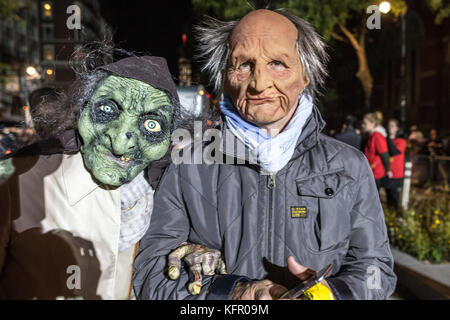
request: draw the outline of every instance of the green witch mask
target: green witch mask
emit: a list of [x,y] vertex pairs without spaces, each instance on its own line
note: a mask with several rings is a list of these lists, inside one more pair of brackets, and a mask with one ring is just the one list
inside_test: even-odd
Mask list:
[[130,181],[149,165],[150,161],[162,158],[170,147],[170,135],[173,107],[168,95],[164,92],[138,80],[110,75],[99,86],[82,112],[78,124],[78,129],[83,141],[81,149],[85,165],[97,180],[106,185],[117,186]]

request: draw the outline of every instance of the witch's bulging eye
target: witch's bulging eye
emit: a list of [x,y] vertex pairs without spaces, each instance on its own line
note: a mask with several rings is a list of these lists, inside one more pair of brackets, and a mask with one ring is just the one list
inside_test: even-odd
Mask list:
[[114,111],[112,107],[108,105],[103,104],[99,106],[99,109],[104,112],[107,113],[113,113]]
[[157,132],[161,131],[161,126],[159,122],[155,120],[149,119],[144,122],[144,128],[148,131],[153,132]]
[[94,122],[100,123],[104,124],[118,119],[121,113],[121,109],[119,105],[114,101],[109,99],[105,99],[100,101],[96,103],[94,102],[91,109],[91,116]]

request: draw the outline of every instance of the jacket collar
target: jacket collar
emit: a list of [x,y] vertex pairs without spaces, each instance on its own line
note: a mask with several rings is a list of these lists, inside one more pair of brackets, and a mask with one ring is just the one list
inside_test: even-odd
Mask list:
[[[297,145],[291,160],[296,158],[317,144],[319,135],[325,126],[326,124],[322,117],[318,108],[314,105],[312,112],[305,125],[300,136],[297,141]],[[225,155],[233,157],[242,160],[246,160],[251,164],[257,164],[256,159],[249,158],[250,153],[247,147],[228,130],[222,115],[221,127],[222,137],[219,146],[219,151]],[[227,144],[228,139],[234,139],[234,144]],[[238,152],[238,150],[246,150],[243,152]]]
[[70,205],[73,206],[100,186],[94,181],[92,176],[89,171],[85,168],[84,163],[81,152],[76,153],[71,155],[65,154],[63,155],[62,168],[62,176],[65,189],[68,200]]
[[297,157],[317,144],[319,139],[319,135],[325,126],[326,124],[322,117],[320,112],[316,106],[314,105],[312,113],[310,117],[307,121],[299,138],[298,139],[296,149],[292,158],[296,158]]

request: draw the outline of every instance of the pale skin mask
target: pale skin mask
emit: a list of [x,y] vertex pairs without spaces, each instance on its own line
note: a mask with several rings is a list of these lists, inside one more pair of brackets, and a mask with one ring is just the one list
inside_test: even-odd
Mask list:
[[225,91],[233,101],[242,118],[262,128],[282,130],[289,121],[294,113],[298,102],[298,96],[310,82],[303,70],[298,53],[297,42],[298,32],[295,26],[286,18],[274,12],[267,10],[257,10],[250,13],[242,19],[233,31],[229,39],[230,57],[228,63],[225,81]]
[[89,102],[80,115],[78,129],[83,141],[81,149],[85,165],[95,178],[101,183],[112,186],[119,186],[132,180],[154,160],[158,160],[164,156],[170,145],[170,135],[173,107],[168,95],[164,92],[138,80],[111,75],[110,74],[96,90]]

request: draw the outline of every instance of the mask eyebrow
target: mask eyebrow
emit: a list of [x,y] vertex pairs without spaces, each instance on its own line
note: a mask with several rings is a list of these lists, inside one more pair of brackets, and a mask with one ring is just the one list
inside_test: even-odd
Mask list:
[[111,100],[116,103],[119,108],[119,109],[123,109],[124,102],[124,98],[120,92],[119,93],[115,90],[110,90],[108,91],[104,90],[107,92],[102,92],[99,96],[95,97],[95,102],[98,102],[102,100]]
[[243,61],[249,61],[254,60],[254,57],[248,52],[238,52],[231,55],[230,54],[230,59],[233,63],[237,63]]
[[101,101],[110,100],[117,104],[120,108],[122,108],[121,105],[122,105],[121,98],[116,96],[115,94],[107,95],[109,94],[104,94],[99,96],[95,99],[97,102]]
[[150,92],[151,93],[147,93],[146,98],[142,99],[142,103],[136,108],[139,113],[151,112],[152,111],[159,109],[163,107],[172,107],[172,104],[170,100],[166,94],[162,95],[158,94],[155,98],[155,94]]
[[173,106],[169,104],[165,104],[155,108],[155,109],[149,111],[141,110],[140,109],[141,115],[141,116],[152,115],[154,115],[160,117],[167,117],[167,113],[171,111],[172,107]]
[[110,76],[106,78],[106,79],[97,90],[105,94],[115,94],[115,92],[119,91],[126,90],[126,86],[116,78],[110,78],[113,76]]

